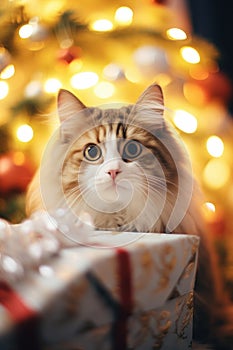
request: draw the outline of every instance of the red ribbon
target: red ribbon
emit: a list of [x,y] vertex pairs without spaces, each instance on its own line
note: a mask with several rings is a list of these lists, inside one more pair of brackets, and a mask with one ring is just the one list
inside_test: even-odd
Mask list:
[[1,304],[7,309],[10,314],[12,319],[17,323],[19,323],[23,321],[36,315],[36,312],[29,307],[25,304],[14,290],[10,288],[10,286],[3,282],[0,282],[0,304]]
[[117,350],[121,349],[122,350],[127,349],[127,335],[128,331],[127,328],[127,324],[128,318],[132,312],[133,308],[133,295],[131,273],[131,268],[130,257],[128,252],[122,248],[117,248],[118,268],[118,277],[119,289],[120,303],[121,307],[119,313],[114,334],[115,337],[114,342],[114,349]]

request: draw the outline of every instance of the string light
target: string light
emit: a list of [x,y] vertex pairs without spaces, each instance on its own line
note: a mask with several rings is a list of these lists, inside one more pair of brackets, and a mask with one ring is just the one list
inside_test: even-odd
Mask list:
[[26,85],[24,92],[25,96],[29,98],[32,98],[39,95],[41,93],[42,87],[41,83],[40,82],[35,80],[34,82],[34,80],[30,82]]
[[33,33],[33,26],[30,24],[26,24],[22,26],[21,26],[19,30],[19,36],[23,39],[29,38]]
[[222,140],[218,136],[212,135],[214,136],[211,136],[207,139],[206,146],[208,153],[212,156],[217,158],[222,156],[222,155],[224,151],[224,144]]
[[130,25],[132,23],[133,17],[133,12],[131,8],[125,6],[121,6],[123,7],[118,8],[115,13],[115,17],[114,17],[116,22],[121,25]]
[[165,73],[161,73],[156,76],[156,80],[160,86],[164,87],[169,85],[172,81],[171,75],[170,77],[169,75]]
[[73,75],[70,82],[73,88],[74,87],[75,89],[79,89],[81,90],[89,88],[97,84],[98,80],[99,79],[97,74],[93,72],[83,72]]
[[133,83],[139,83],[142,79],[142,77],[138,70],[132,66],[132,67],[127,68],[125,72],[124,71],[125,75],[125,76],[127,80]]
[[206,222],[213,222],[214,219],[215,221],[216,215],[216,208],[215,204],[214,204],[211,202],[206,202],[204,203],[203,203],[202,207],[201,207],[203,215],[204,215]]
[[12,77],[15,73],[15,68],[13,64],[8,65],[5,69],[3,69],[0,75],[0,78],[3,79],[8,79]]
[[47,80],[44,85],[44,88],[47,93],[57,93],[58,91],[62,86],[61,82],[57,79],[55,78],[51,78]]
[[0,100],[4,99],[8,94],[9,90],[9,86],[7,82],[3,81],[0,81]]
[[114,81],[124,76],[123,70],[122,69],[119,65],[112,63],[104,67],[103,72],[104,75],[106,79],[112,80]]
[[208,210],[212,212],[216,212],[216,206],[211,202],[205,202],[204,205]]
[[111,31],[113,29],[113,25],[111,21],[107,19],[101,19],[94,21],[91,25],[91,29],[95,31],[105,32],[106,31]]
[[166,31],[167,37],[171,40],[183,40],[187,39],[187,35],[182,29],[176,28],[171,28]]
[[111,97],[114,93],[115,91],[115,87],[112,83],[108,82],[99,82],[94,89],[94,92],[96,96],[103,99]]
[[182,131],[189,134],[192,133],[194,133],[197,129],[197,122],[196,117],[184,110],[176,110],[173,117],[173,121],[176,127],[180,129]]
[[19,141],[26,143],[32,140],[34,133],[32,127],[27,124],[24,124],[19,127],[18,126],[17,133],[17,137]]
[[195,48],[189,46],[185,46],[180,49],[180,51],[182,56],[185,61],[192,64],[196,64],[200,62],[200,56],[198,52]]
[[76,59],[75,59],[71,62],[70,62],[69,66],[69,70],[74,73],[75,72],[80,71],[83,65],[83,63],[82,59],[78,58]]
[[230,177],[230,173],[231,174],[229,165],[223,160],[221,159],[211,159],[207,164],[204,169],[203,174],[203,179],[205,183],[209,188],[214,189],[219,189],[223,187],[228,181]]

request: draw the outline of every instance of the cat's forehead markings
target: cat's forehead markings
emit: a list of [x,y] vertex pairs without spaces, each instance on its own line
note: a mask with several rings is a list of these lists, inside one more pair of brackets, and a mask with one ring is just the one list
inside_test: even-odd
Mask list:
[[111,141],[116,140],[116,133],[112,130],[108,129],[106,135],[106,139],[107,141]]

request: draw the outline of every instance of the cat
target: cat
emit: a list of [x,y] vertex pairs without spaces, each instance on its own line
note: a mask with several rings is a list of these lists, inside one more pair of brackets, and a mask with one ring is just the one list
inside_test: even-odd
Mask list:
[[192,167],[184,145],[164,117],[164,101],[162,89],[156,84],[152,84],[141,95],[135,104],[113,108],[88,108],[75,96],[67,90],[60,90],[58,97],[58,114],[62,125],[48,146],[44,161],[41,166],[41,171],[37,173],[28,190],[26,206],[28,216],[41,208],[52,210],[59,207],[65,201],[77,216],[83,211],[90,214],[95,229],[100,230],[176,233],[196,235],[200,235],[199,259],[194,301],[194,340],[205,342],[210,342],[220,349],[230,349],[229,343],[224,341],[233,330],[233,321],[229,309],[229,304],[223,288],[212,243],[201,213],[201,195],[192,173]]

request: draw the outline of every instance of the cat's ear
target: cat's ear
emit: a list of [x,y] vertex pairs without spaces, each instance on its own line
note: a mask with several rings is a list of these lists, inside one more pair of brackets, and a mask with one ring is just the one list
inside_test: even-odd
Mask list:
[[150,109],[154,111],[154,112],[158,114],[163,115],[164,107],[164,102],[163,93],[161,87],[155,83],[148,87],[141,95],[138,99],[136,103],[136,106],[143,110],[144,109]]
[[60,119],[61,123],[68,119],[69,118],[71,118],[79,112],[80,112],[86,108],[86,106],[74,95],[70,92],[64,89],[61,89],[58,94],[57,101],[58,114]]
[[69,143],[73,139],[76,134],[76,137],[78,133],[82,133],[85,128],[87,124],[87,117],[89,114],[89,110],[77,97],[67,90],[61,89],[58,94],[57,105],[58,113],[61,125],[60,126],[60,139],[62,143]]

